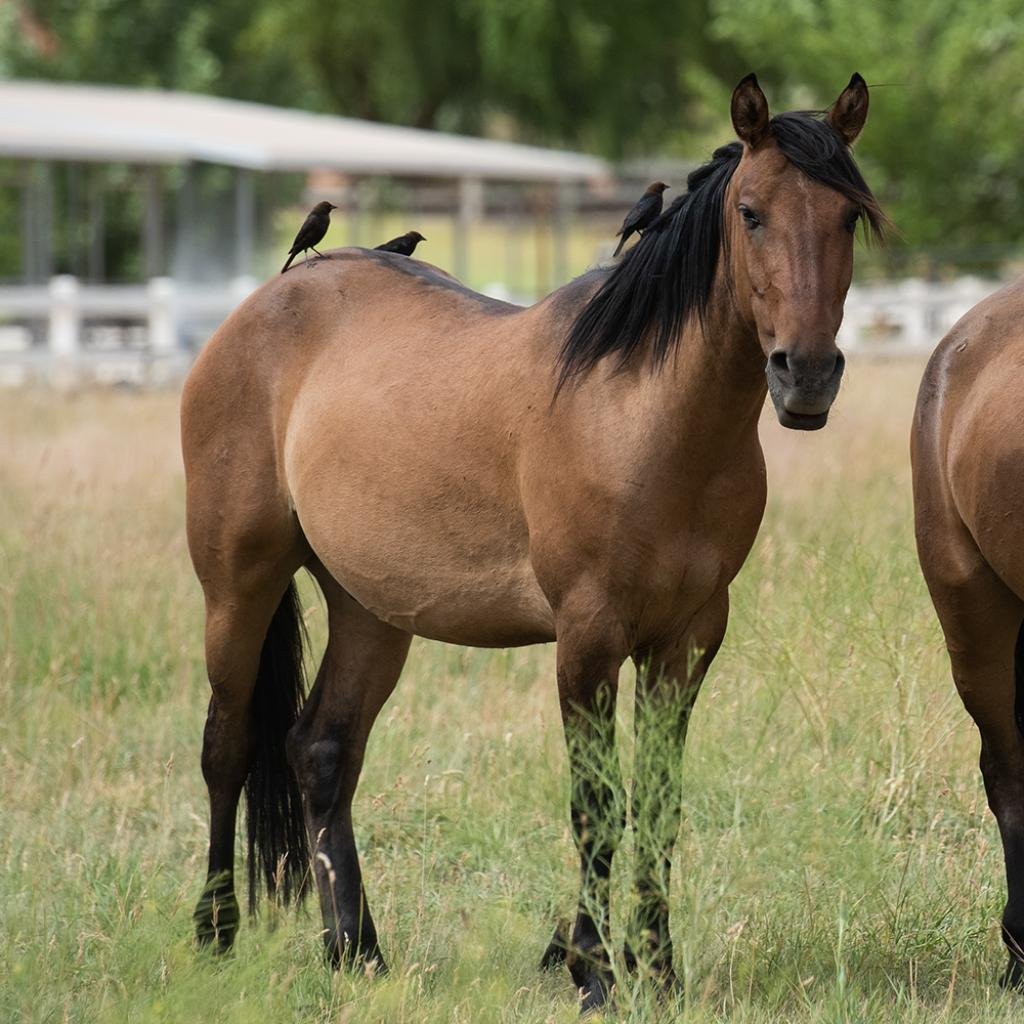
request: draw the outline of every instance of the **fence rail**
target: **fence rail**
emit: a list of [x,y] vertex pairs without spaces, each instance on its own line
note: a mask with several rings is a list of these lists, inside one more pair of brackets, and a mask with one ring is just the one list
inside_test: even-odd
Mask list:
[[[169,278],[156,278],[143,285],[129,286],[84,284],[74,277],[62,275],[41,286],[0,286],[0,384],[17,385],[31,382],[61,385],[83,381],[105,383],[166,384],[181,379],[205,338],[258,283],[252,278],[238,278],[221,287],[183,284]],[[998,286],[996,282],[965,276],[944,283],[914,279],[851,287],[838,343],[847,352],[887,356],[927,353],[961,316]]]
[[257,281],[243,276],[219,287],[180,283],[168,277],[155,278],[142,285],[86,285],[73,276],[61,275],[40,286],[0,286],[0,384],[16,385],[32,382],[64,384],[86,380],[103,383],[164,384],[182,377],[199,346],[238,303],[256,287]]
[[917,278],[851,287],[846,302],[844,320],[837,339],[842,349],[858,353],[873,353],[881,355],[921,354],[930,352],[937,343],[966,312],[1001,286],[1000,282],[974,277],[963,277],[945,281],[927,281]]

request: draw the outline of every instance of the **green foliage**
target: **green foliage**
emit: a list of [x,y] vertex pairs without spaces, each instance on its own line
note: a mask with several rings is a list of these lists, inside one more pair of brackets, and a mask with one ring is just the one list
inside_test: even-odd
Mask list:
[[9,76],[120,84],[247,96],[277,88],[282,102],[294,102],[302,98],[292,86],[284,52],[254,46],[250,29],[254,6],[242,0],[33,0],[22,7],[37,29],[36,34],[19,31],[10,11],[15,5],[4,5],[8,12],[8,30],[0,47],[4,70]]
[[456,130],[593,149],[614,157],[665,152],[698,156],[731,134],[726,110],[731,86],[748,70],[758,71],[775,107],[828,105],[856,69],[873,85],[872,118],[858,151],[909,247],[929,247],[937,259],[982,266],[1017,242],[1009,227],[1024,221],[1024,166],[1018,157],[1024,98],[1016,80],[1024,60],[1024,0],[997,0],[983,5],[927,0],[853,5],[843,0],[638,0],[630,5],[608,0],[381,0],[373,4],[328,0],[37,0],[24,6],[52,46],[21,30],[16,5],[0,7],[0,65],[7,74],[191,89],[422,127]]
[[1018,85],[1024,60],[1024,4],[1019,0],[995,0],[980,6],[947,0],[906,0],[900,3],[851,4],[843,0],[781,0],[768,6],[755,0],[714,0],[713,35],[730,42],[750,67],[757,68],[776,108],[789,104],[819,106],[832,102],[853,70],[860,71],[872,87],[870,119],[857,151],[877,192],[885,199],[906,243],[943,249],[975,250],[974,257],[984,259],[984,246],[1017,244],[1013,226],[1024,222],[1024,165],[1020,158],[1020,131],[1024,118],[1024,94]]
[[529,141],[570,143],[614,154],[658,149],[689,113],[696,94],[681,70],[690,62],[714,65],[720,45],[708,40],[702,30],[710,15],[705,0],[682,5],[670,18],[655,0],[628,5],[570,0],[558,4],[535,0],[443,0],[428,5],[414,0],[387,0],[371,5],[301,0],[289,5],[266,3],[254,23],[253,36],[287,50],[294,73],[304,77],[325,106],[340,113],[425,127],[477,132],[489,129]]
[[359,117],[427,127],[479,132],[493,125],[516,137],[589,145],[611,153],[655,149],[668,131],[681,123],[693,94],[680,70],[688,63],[713,64],[720,47],[701,31],[709,16],[706,0],[683,5],[669,17],[655,0],[644,0],[628,9],[612,3],[475,0],[383,0],[374,4],[301,0],[286,5],[276,0],[143,0],[43,0],[30,6],[34,23],[46,32],[53,46],[41,46],[12,24],[0,51],[7,74],[197,90],[280,104],[297,104]]

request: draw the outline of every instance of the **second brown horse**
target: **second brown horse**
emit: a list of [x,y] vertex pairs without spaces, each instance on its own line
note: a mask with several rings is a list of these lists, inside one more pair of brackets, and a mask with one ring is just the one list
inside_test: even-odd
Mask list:
[[[212,693],[202,753],[211,811],[208,881],[195,915],[199,939],[230,944],[239,920],[233,884],[234,827],[240,793],[248,793],[251,888],[259,876],[287,897],[313,866],[330,956],[385,965],[363,889],[350,809],[372,723],[398,681],[413,634],[463,645],[506,646],[557,641],[557,685],[570,756],[572,819],[580,860],[580,901],[572,933],[549,948],[546,963],[566,957],[586,1009],[606,1001],[611,983],[607,879],[626,816],[611,724],[620,665],[631,656],[640,667],[639,710],[658,704],[669,741],[659,751],[673,794],[653,796],[639,772],[632,805],[637,846],[632,954],[666,981],[672,980],[667,874],[680,817],[679,784],[686,722],[701,679],[725,635],[729,585],[750,551],[763,514],[767,484],[757,425],[767,391],[783,425],[803,430],[824,426],[844,369],[835,341],[851,276],[855,228],[860,217],[879,229],[883,217],[848,152],[868,114],[868,87],[856,75],[826,115],[771,114],[752,75],[733,92],[731,115],[739,141],[721,148],[615,269],[591,272],[528,309],[487,299],[416,259],[349,249],[264,285],[227,320],[199,357],[182,396],[189,548],[207,601],[206,654]],[[293,575],[304,566],[316,577],[326,599],[330,638],[309,699],[302,707],[301,654]],[[652,748],[639,713],[638,759]]]
[[1018,282],[985,299],[953,327],[931,358],[920,389],[913,428],[912,449],[916,534],[921,565],[945,635],[956,687],[981,736],[981,767],[989,804],[997,820],[1003,844],[1008,894],[1001,927],[1010,958],[1002,979],[1003,986],[1024,989],[1024,282]]

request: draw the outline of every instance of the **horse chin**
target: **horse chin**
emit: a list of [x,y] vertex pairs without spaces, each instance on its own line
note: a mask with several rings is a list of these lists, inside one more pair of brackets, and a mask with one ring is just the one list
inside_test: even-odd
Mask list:
[[795,430],[808,431],[814,431],[822,429],[827,424],[829,410],[820,413],[808,414],[791,412],[782,407],[776,409],[778,421],[784,427]]
[[767,373],[768,390],[780,424],[789,429],[807,431],[820,430],[826,425],[831,407],[838,391],[838,378],[820,387],[794,387],[780,380],[770,367]]

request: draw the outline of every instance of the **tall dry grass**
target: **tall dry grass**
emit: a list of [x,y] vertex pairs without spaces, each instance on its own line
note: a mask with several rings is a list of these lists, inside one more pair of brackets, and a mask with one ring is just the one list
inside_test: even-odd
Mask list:
[[[28,393],[0,397],[0,875],[0,1021],[410,1022],[572,1021],[577,1011],[568,975],[541,976],[535,966],[555,920],[573,907],[576,858],[568,832],[566,774],[549,648],[487,653],[416,642],[404,679],[378,721],[355,811],[366,880],[393,974],[377,980],[330,975],[319,958],[316,913],[264,910],[258,922],[245,924],[234,956],[217,960],[192,950],[190,910],[201,886],[206,841],[205,796],[197,763],[207,691],[201,657],[201,602],[184,546],[175,396],[102,392],[70,397]],[[757,547],[734,587],[730,631],[696,708],[685,761],[684,823],[677,849],[672,900],[677,964],[687,986],[678,1004],[658,1005],[624,984],[615,1018],[630,1021],[987,1021],[1016,1019],[1023,1007],[994,985],[1003,956],[996,926],[1003,896],[1001,853],[976,770],[977,739],[953,692],[938,630],[913,556],[906,440],[920,366],[851,363],[847,385],[826,432],[798,436],[765,419],[771,499]],[[628,899],[630,841],[627,835],[614,877],[617,935]],[[315,645],[322,643],[323,616],[314,591],[303,591]],[[630,775],[629,678],[620,705],[626,775]]]

